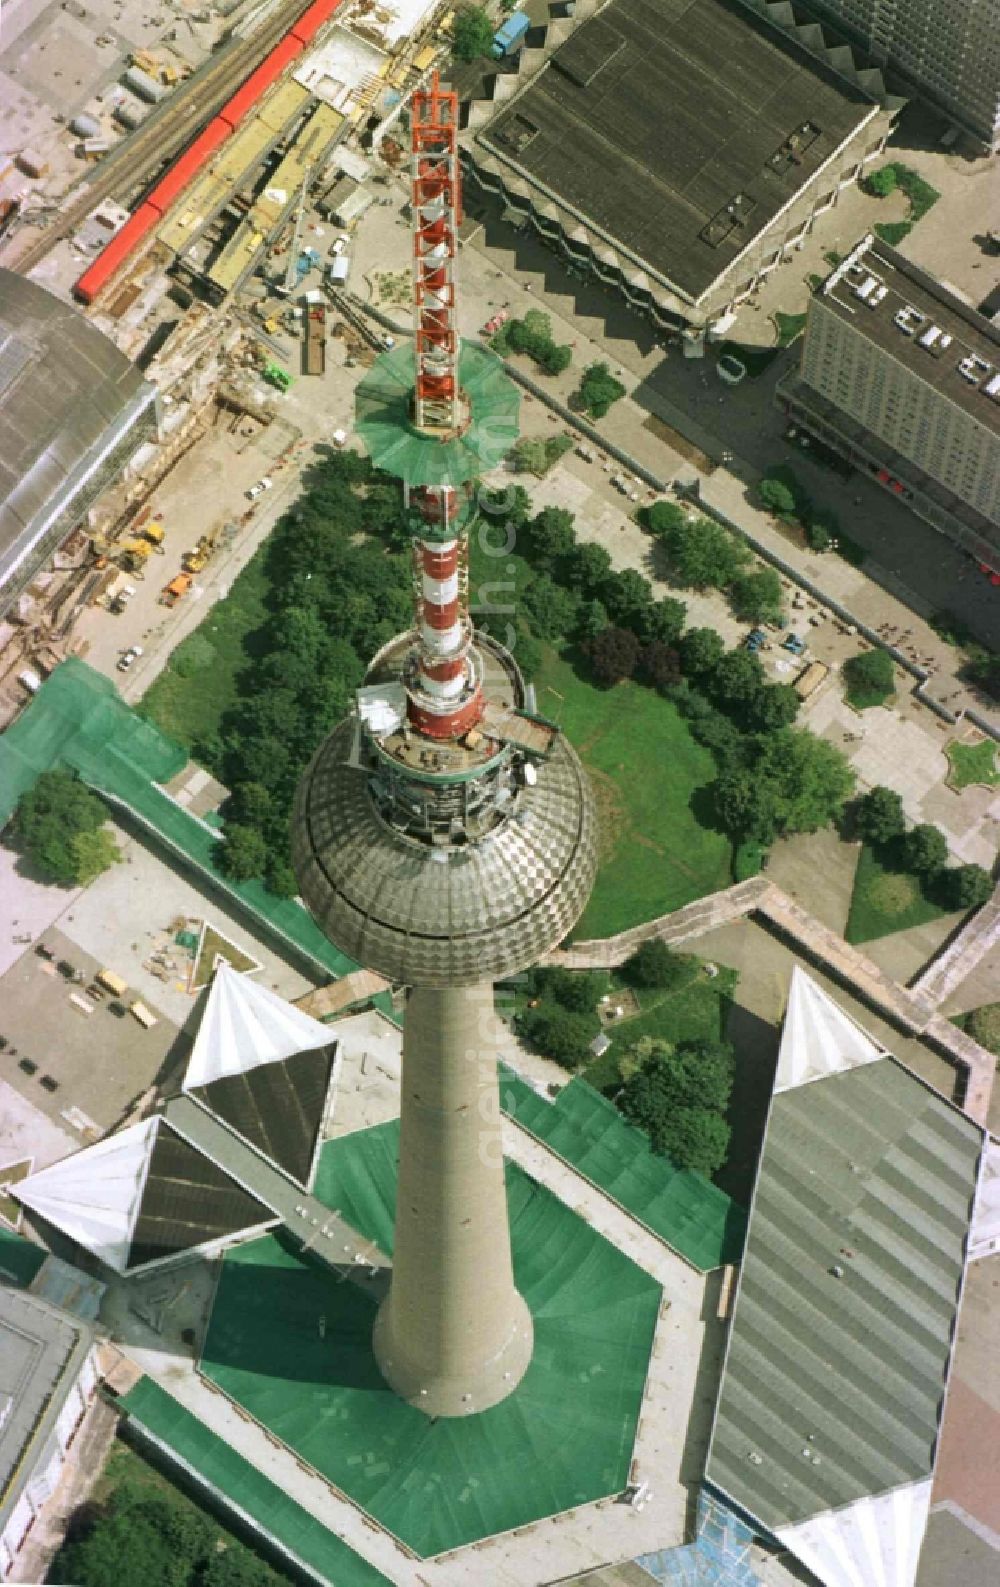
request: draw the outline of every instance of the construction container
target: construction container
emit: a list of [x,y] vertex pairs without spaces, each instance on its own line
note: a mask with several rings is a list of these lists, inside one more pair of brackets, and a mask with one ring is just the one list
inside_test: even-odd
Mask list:
[[86,158],[98,158],[108,151],[110,145],[106,137],[96,136],[84,140],[79,146],[80,153]]
[[344,253],[331,260],[327,268],[328,278],[331,284],[341,286],[347,282],[350,271],[350,256]]
[[114,119],[122,126],[128,130],[135,130],[142,124],[147,113],[141,105],[128,101],[115,108]]
[[506,19],[494,35],[491,52],[494,58],[498,59],[514,52],[523,42],[525,36],[531,25],[530,18],[526,12],[514,11]]
[[48,174],[48,162],[38,152],[28,148],[20,152],[16,158],[16,165],[20,171],[32,178],[41,178]]
[[95,117],[87,114],[81,114],[74,117],[69,124],[69,132],[82,139],[97,137],[101,132],[101,125]]
[[94,977],[97,983],[117,997],[122,998],[127,991],[127,982],[115,973],[109,969],[103,969]]
[[144,1029],[152,1029],[158,1022],[157,1018],[141,1000],[136,1000],[129,1007],[132,1015]]
[[165,96],[166,89],[141,67],[133,65],[126,70],[121,79],[122,83],[141,99],[151,104],[159,103]]

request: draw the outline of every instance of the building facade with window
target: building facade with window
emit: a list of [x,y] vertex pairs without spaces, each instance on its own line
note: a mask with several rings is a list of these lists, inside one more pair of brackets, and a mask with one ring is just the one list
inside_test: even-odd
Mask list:
[[790,418],[911,505],[913,510],[981,562],[1000,572],[1000,329],[895,250],[870,235],[862,239],[815,292],[810,302],[799,369],[782,380],[775,395]]
[[98,1385],[93,1332],[87,1323],[22,1290],[0,1285],[0,1580],[6,1579],[31,1527],[56,1488],[70,1448]]
[[820,17],[834,21],[874,59],[910,80],[918,91],[991,150],[1000,149],[1000,0],[857,0],[807,0],[809,8]]

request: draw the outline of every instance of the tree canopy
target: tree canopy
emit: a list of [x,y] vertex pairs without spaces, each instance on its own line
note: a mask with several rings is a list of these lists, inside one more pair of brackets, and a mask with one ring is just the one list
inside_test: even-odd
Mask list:
[[758,752],[751,766],[732,768],[721,775],[715,786],[716,806],[724,826],[739,839],[754,839],[767,846],[778,835],[801,831],[815,831],[836,817],[853,790],[855,776],[844,756],[834,746],[804,730],[788,727],[758,739]]
[[610,687],[633,676],[641,650],[640,642],[631,630],[615,626],[610,626],[599,631],[588,645],[588,653],[592,672],[596,681],[604,687]]
[[856,803],[854,815],[855,829],[861,838],[876,847],[886,845],[901,837],[906,828],[901,796],[894,790],[882,785],[876,785]]
[[517,1024],[520,1035],[536,1050],[566,1068],[575,1068],[585,1063],[590,1056],[590,1045],[595,1033],[595,1023],[593,1017],[583,1012],[572,1011],[554,1002],[543,1002],[538,1007],[525,1009],[518,1017]]
[[467,4],[458,8],[455,14],[453,26],[453,52],[458,60],[471,61],[490,53],[495,27],[490,15],[483,7]]
[[724,1116],[732,1089],[733,1053],[728,1044],[708,1041],[690,1041],[673,1048],[662,1040],[642,1038],[628,1054],[639,1064],[626,1082],[617,1104],[624,1115],[648,1133],[655,1152],[669,1156],[678,1167],[709,1175],[724,1165],[731,1130]]
[[915,825],[903,838],[903,852],[905,863],[908,869],[921,876],[929,877],[942,870],[947,863],[948,849],[945,837],[937,827],[928,823]]
[[942,877],[947,898],[952,907],[959,909],[979,908],[989,900],[994,890],[993,880],[989,872],[974,863],[945,869]]
[[624,978],[632,985],[639,988],[675,991],[689,984],[698,973],[699,963],[694,956],[675,953],[661,938],[651,937],[642,942],[625,963],[622,972]]
[[709,588],[724,588],[731,584],[748,560],[748,553],[732,534],[711,519],[689,519],[684,514],[663,530],[659,536],[677,583],[698,589]]
[[122,856],[110,832],[103,831],[108,815],[100,799],[90,791],[74,772],[59,768],[40,773],[33,787],[22,794],[15,811],[14,832],[28,858],[44,879],[64,886],[87,885]]
[[738,576],[729,588],[729,598],[734,614],[745,621],[757,622],[768,621],[780,622],[783,606],[783,593],[780,578],[774,570],[769,568],[761,568]]
[[606,363],[597,361],[585,369],[575,396],[580,406],[595,418],[603,417],[614,403],[624,397],[626,389],[623,384],[614,377]]

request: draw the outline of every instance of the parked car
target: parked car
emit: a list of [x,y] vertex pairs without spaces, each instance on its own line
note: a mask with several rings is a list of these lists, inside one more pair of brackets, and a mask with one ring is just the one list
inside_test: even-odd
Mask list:
[[793,632],[789,632],[782,643],[782,648],[797,656],[804,654],[806,647],[806,641],[800,636]]
[[262,479],[253,485],[247,490],[246,495],[247,499],[252,500],[258,499],[261,495],[272,487],[274,482],[272,478],[265,475]]
[[747,636],[745,640],[745,648],[752,653],[756,653],[767,644],[767,634],[762,628],[754,628]]
[[143,647],[137,645],[133,645],[123,652],[118,661],[117,668],[120,672],[124,672],[130,669],[133,665],[143,654]]
[[336,257],[343,253],[348,246],[349,242],[349,237],[345,234],[341,234],[333,242],[329,250],[330,257]]

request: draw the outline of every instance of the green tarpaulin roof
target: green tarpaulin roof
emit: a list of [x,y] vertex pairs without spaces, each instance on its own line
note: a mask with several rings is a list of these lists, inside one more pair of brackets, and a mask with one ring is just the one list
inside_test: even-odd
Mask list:
[[740,1259],[746,1230],[746,1211],[706,1178],[676,1167],[669,1158],[653,1153],[648,1136],[624,1120],[613,1104],[580,1078],[574,1078],[550,1103],[505,1066],[501,1065],[501,1103],[507,1113],[696,1267],[704,1272]]
[[[430,1420],[384,1387],[370,1347],[375,1308],[372,1297],[279,1237],[267,1236],[230,1251],[225,1257],[200,1370],[418,1554],[428,1556],[622,1490],[626,1484],[661,1294],[659,1285],[553,1195],[511,1164],[507,1179],[516,1282],[534,1315],[535,1343],[531,1366],[515,1392],[503,1403],[473,1417]],[[333,1140],[324,1147],[314,1193],[390,1253],[399,1131],[395,1122]]]
[[357,388],[356,427],[374,464],[413,486],[450,484],[455,486],[497,468],[518,438],[519,393],[495,354],[463,342],[459,360],[459,380],[471,406],[471,424],[461,437],[444,443],[432,437],[420,435],[411,424],[410,409],[415,376],[415,350],[409,341],[381,355]]
[[71,768],[96,791],[127,808],[131,814],[270,929],[309,958],[317,968],[336,977],[358,968],[329,942],[299,903],[270,894],[260,882],[233,883],[216,868],[214,857],[217,835],[157,786],[171,780],[188,763],[185,751],[124,703],[111,681],[76,658],[69,658],[55,670],[0,742],[0,827],[8,822],[22,793],[31,788],[40,773],[59,765]]
[[142,1379],[119,1403],[134,1424],[144,1429],[254,1524],[333,1587],[387,1587],[388,1579],[287,1495],[148,1377]]

